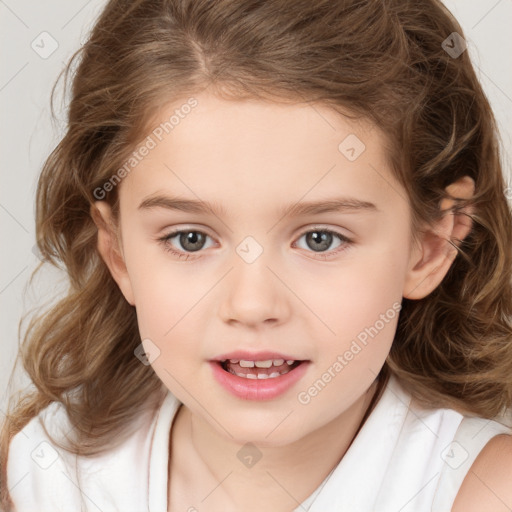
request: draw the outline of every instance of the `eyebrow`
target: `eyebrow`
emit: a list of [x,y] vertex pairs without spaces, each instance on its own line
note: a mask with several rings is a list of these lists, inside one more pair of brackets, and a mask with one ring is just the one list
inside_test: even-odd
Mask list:
[[[350,212],[369,211],[378,212],[379,210],[376,205],[370,202],[348,197],[338,197],[325,200],[293,203],[282,209],[280,213],[284,216],[287,215],[295,216],[314,215],[331,212]],[[206,201],[188,199],[176,196],[172,197],[160,195],[156,195],[147,198],[142,201],[138,208],[140,210],[150,210],[156,208],[161,208],[189,213],[212,213],[218,216],[226,216],[226,211],[218,202],[210,203]]]

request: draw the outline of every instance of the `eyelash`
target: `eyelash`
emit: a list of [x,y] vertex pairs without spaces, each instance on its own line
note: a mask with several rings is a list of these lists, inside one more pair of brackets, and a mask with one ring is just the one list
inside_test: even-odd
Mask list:
[[[319,227],[315,227],[302,233],[297,240],[310,233],[315,232],[332,234],[342,242],[342,245],[333,251],[320,252],[316,253],[313,251],[308,251],[321,257],[319,258],[326,259],[336,255],[349,248],[353,243],[353,241],[340,233],[329,229]],[[185,258],[185,260],[192,259],[196,259],[195,254],[176,250],[171,245],[169,241],[177,235],[184,233],[199,233],[209,238],[208,234],[198,230],[192,229],[180,229],[170,232],[157,240],[163,245],[165,251],[170,253],[179,258]],[[199,249],[197,253],[202,252]]]

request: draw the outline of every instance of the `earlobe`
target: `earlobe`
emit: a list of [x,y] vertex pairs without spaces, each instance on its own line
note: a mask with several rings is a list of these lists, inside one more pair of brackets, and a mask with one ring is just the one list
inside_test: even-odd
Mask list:
[[131,283],[120,244],[117,234],[112,212],[110,205],[104,201],[97,201],[91,205],[90,212],[92,218],[98,229],[97,242],[97,248],[100,255],[107,266],[113,278],[118,285],[125,298],[130,305],[135,305]]
[[[404,284],[403,294],[405,298],[416,300],[423,298],[432,292],[442,281],[448,272],[458,253],[457,249],[452,244],[459,246],[470,232],[472,227],[472,220],[470,216],[473,212],[472,205],[454,211],[456,199],[446,198],[441,202],[440,209],[446,212],[439,222],[434,226],[427,229],[421,234],[420,239],[411,252],[410,265]],[[457,199],[468,199],[473,196],[475,185],[471,177],[465,176],[446,188],[446,192],[451,196]]]

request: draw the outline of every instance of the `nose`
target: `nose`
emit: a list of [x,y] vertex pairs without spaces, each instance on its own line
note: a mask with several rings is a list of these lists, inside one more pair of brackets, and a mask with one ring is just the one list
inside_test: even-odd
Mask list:
[[218,314],[223,322],[231,324],[242,324],[254,328],[266,324],[277,325],[287,321],[290,314],[290,293],[281,280],[286,281],[283,277],[278,278],[279,272],[265,251],[254,261],[249,263],[235,254],[233,260],[233,267],[224,280],[221,289],[221,298],[218,310]]

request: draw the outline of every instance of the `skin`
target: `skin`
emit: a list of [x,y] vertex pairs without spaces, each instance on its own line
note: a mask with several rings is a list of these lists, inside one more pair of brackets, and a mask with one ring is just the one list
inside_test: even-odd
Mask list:
[[512,469],[512,436],[506,435],[497,435],[488,442],[479,454],[468,472],[460,488],[452,508],[452,512],[480,512],[484,510],[499,512],[510,512],[512,508],[512,488],[510,484]]
[[[108,203],[98,200],[90,211],[98,227],[98,249],[127,301],[136,308],[140,333],[146,348],[158,347],[160,353],[151,366],[170,391],[184,404],[175,418],[171,440],[169,510],[186,510],[192,506],[211,511],[292,510],[311,494],[345,454],[375,391],[375,379],[391,348],[398,318],[397,314],[307,405],[299,402],[296,395],[308,389],[350,347],[353,340],[403,298],[422,299],[440,284],[457,254],[447,239],[463,240],[472,224],[467,216],[448,212],[436,226],[427,226],[415,244],[410,235],[411,214],[405,191],[393,176],[386,159],[384,135],[368,122],[350,120],[322,105],[282,104],[259,101],[228,102],[206,92],[196,96],[199,104],[119,184],[120,220],[118,236],[111,228],[113,221]],[[255,401],[234,397],[215,381],[208,360],[236,349],[273,350],[311,361],[303,378],[287,392],[271,400]],[[283,216],[282,209],[300,201],[323,200],[343,195],[376,204],[377,211],[356,210],[299,216]],[[138,208],[142,201],[158,194],[210,201],[223,206],[226,214],[187,213],[159,207],[143,210]],[[172,255],[159,239],[176,228],[208,234],[203,247],[188,259]],[[330,229],[353,241],[348,244],[333,236],[330,246],[319,251],[304,234],[317,228]],[[351,163],[337,147],[349,134],[355,134],[367,148]],[[250,265],[240,257],[235,248],[250,235],[264,250]],[[248,441],[257,446],[263,456],[252,468],[245,468],[236,455]],[[471,197],[475,183],[466,176],[447,189],[458,198]],[[164,108],[155,126],[171,116],[179,102]],[[178,236],[166,243],[186,254]],[[454,202],[445,199],[440,207],[449,211]]]

